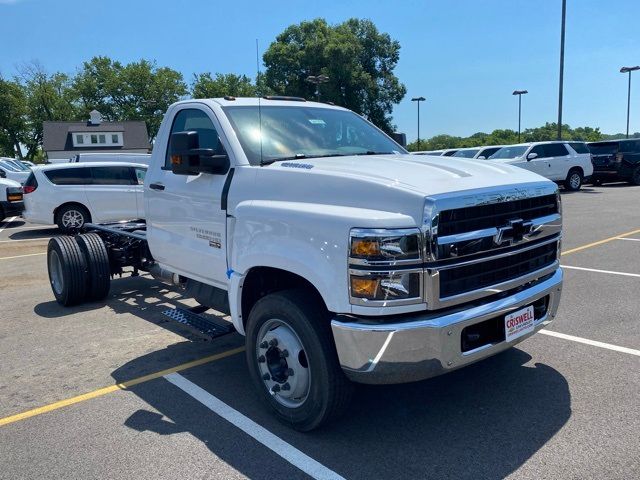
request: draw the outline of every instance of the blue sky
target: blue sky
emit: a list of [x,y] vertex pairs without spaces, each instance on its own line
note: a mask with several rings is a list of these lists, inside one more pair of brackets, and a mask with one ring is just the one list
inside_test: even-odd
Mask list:
[[[231,72],[255,77],[255,38],[259,40],[262,52],[286,26],[320,16],[335,24],[351,17],[367,18],[400,42],[402,49],[396,73],[407,88],[408,95],[394,110],[394,122],[411,140],[416,138],[416,105],[409,102],[412,96],[426,96],[427,102],[421,104],[421,138],[441,133],[464,135],[501,128],[517,128],[517,99],[510,94],[516,88],[530,91],[523,99],[523,129],[557,119],[558,75],[561,0],[450,0],[396,1],[380,0],[316,1],[230,1],[98,0],[0,0],[0,21],[2,36],[0,47],[0,74],[11,78],[21,63],[37,59],[47,70],[73,73],[82,62],[95,55],[106,55],[123,62],[146,58],[181,71],[189,83],[194,72]],[[621,66],[640,64],[640,33],[637,24],[640,14],[639,0],[568,0],[566,49],[564,122],[574,126],[599,126],[604,133],[624,132],[626,117],[626,77],[618,72]],[[640,130],[640,72],[636,72],[636,94],[632,96],[631,132]]]

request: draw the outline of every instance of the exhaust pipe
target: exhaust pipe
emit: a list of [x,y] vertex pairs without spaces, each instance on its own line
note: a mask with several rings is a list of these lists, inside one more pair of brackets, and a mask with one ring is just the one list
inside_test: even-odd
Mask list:
[[155,279],[163,283],[184,288],[187,280],[183,277],[162,267],[157,264],[155,264],[150,267],[148,271],[151,276]]

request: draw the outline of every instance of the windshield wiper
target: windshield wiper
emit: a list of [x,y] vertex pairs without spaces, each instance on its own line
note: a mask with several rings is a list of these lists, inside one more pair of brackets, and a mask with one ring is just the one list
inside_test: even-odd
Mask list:
[[365,151],[367,152],[352,154],[356,156],[369,155],[386,155],[395,154],[395,152],[383,152],[369,151]]

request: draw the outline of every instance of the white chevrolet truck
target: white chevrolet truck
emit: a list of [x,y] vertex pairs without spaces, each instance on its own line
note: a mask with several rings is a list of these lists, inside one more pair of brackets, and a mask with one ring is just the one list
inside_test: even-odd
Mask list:
[[[106,298],[112,276],[127,272],[146,272],[159,280],[173,284],[202,307],[175,311],[173,315],[215,335],[235,330],[246,337],[246,360],[259,395],[282,421],[304,432],[317,427],[346,409],[354,383],[388,384],[415,381],[446,373],[508,349],[550,323],[556,315],[564,277],[559,265],[562,219],[558,186],[534,173],[511,166],[472,160],[413,156],[362,117],[344,108],[287,97],[229,98],[182,101],[170,107],[161,126],[144,183],[145,221],[130,220],[114,224],[88,224],[84,233],[51,239],[48,250],[49,275],[56,300],[65,306]],[[230,322],[206,320],[208,307],[230,315]]]

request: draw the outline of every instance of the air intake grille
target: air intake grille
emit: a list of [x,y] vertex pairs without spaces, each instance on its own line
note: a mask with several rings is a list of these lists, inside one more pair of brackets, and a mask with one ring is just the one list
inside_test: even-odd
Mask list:
[[509,220],[520,219],[525,221],[553,214],[558,212],[558,206],[555,194],[510,201],[449,210],[441,211],[438,226],[438,236],[444,236],[467,232],[494,227],[498,228],[504,226]]
[[557,259],[557,241],[548,244],[500,258],[479,262],[474,264],[440,270],[440,298],[448,297],[469,292],[501,283],[523,276],[552,264]]

